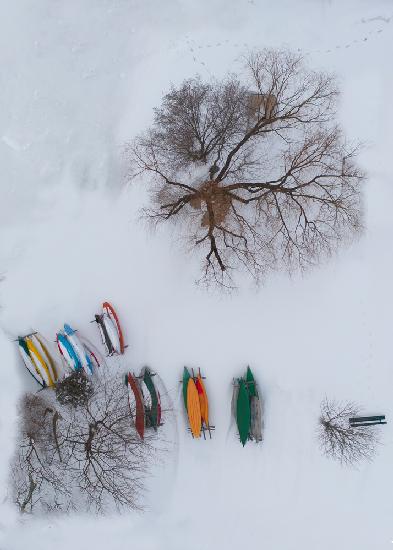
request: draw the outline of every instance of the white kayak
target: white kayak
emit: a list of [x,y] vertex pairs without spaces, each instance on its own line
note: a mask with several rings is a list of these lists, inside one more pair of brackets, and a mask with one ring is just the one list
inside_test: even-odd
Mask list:
[[46,386],[40,370],[36,367],[30,356],[28,348],[24,338],[18,338],[18,347],[20,354],[27,369],[32,376],[41,386]]
[[40,354],[44,359],[48,367],[49,373],[53,381],[56,382],[60,379],[60,370],[59,366],[56,362],[49,350],[49,346],[47,340],[46,342],[45,338],[38,332],[31,337],[36,346]]
[[44,382],[45,386],[53,386],[54,382],[48,365],[38,343],[36,338],[32,335],[24,338],[28,349],[29,356],[34,365],[37,372],[39,372]]
[[93,371],[93,365],[89,355],[86,352],[85,348],[79,338],[75,330],[71,328],[71,326],[67,324],[64,324],[64,332],[69,342],[78,356],[81,365],[86,374],[90,375]]
[[112,353],[120,354],[121,350],[120,339],[118,331],[114,322],[111,318],[107,313],[103,313],[102,318],[104,326],[113,348]]

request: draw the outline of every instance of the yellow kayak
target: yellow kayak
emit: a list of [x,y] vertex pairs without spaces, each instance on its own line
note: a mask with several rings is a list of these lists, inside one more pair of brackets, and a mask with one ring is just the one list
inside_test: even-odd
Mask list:
[[41,375],[47,386],[54,386],[54,381],[49,370],[49,368],[37,347],[34,342],[31,336],[25,338],[26,343],[28,348],[30,357],[34,364],[41,374]]
[[58,381],[59,375],[56,364],[49,351],[44,341],[43,337],[39,334],[37,333],[35,336],[41,347],[43,352],[44,358],[48,367],[49,367],[50,374],[54,382]]

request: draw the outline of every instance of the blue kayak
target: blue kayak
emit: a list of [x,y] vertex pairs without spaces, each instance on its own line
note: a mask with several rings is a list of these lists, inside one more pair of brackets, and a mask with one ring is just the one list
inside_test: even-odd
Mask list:
[[67,339],[73,348],[79,359],[81,365],[86,373],[87,374],[92,374],[93,370],[93,365],[90,356],[78,336],[75,330],[68,324],[64,324],[64,331],[66,335]]
[[80,360],[76,352],[67,338],[65,334],[61,333],[57,333],[57,342],[59,350],[64,359],[69,366],[74,370],[78,370],[82,369],[82,365]]

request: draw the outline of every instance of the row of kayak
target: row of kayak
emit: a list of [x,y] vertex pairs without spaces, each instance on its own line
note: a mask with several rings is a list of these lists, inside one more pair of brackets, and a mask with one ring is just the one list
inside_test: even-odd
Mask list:
[[[18,337],[19,350],[26,367],[35,380],[43,387],[50,387],[73,371],[83,370],[87,376],[91,374],[106,362],[96,348],[85,338],[68,324],[64,324],[64,328],[56,334],[56,342],[60,357],[60,362],[50,350],[50,346],[43,336],[37,332]],[[123,335],[117,314],[109,302],[103,302],[101,313],[95,315],[95,321],[98,327],[101,340],[107,356],[124,354],[125,348]]]
[[240,440],[243,446],[249,439],[259,443],[262,439],[263,422],[262,415],[262,405],[258,387],[250,367],[247,367],[246,373],[243,377],[237,378],[234,382],[232,405],[232,410],[233,414],[236,419]]
[[27,369],[33,377],[42,387],[52,386],[60,379],[60,368],[58,362],[56,362],[53,356],[49,351],[48,345],[43,336],[36,332],[22,337],[18,337],[18,348],[24,363]]
[[211,439],[211,431],[215,428],[209,424],[209,407],[208,398],[200,369],[196,376],[194,370],[184,367],[183,374],[182,385],[183,399],[191,433],[194,438],[200,438],[202,433],[206,440],[206,432]]
[[[233,387],[232,408],[232,412],[237,424],[240,440],[243,446],[250,440],[258,443],[262,441],[263,420],[262,419],[262,404],[257,384],[250,367],[247,367],[245,375],[234,380]],[[191,433],[194,438],[200,438],[202,434],[205,439],[207,433],[211,439],[211,433],[214,428],[209,421],[209,405],[206,390],[200,370],[196,375],[192,369],[190,370],[184,366],[182,383],[183,399]]]
[[144,439],[145,428],[153,428],[156,432],[158,427],[162,425],[162,410],[160,393],[154,381],[155,374],[147,367],[143,367],[138,377],[130,372],[126,375],[125,380],[128,390],[128,399],[130,412],[135,428],[141,439]]
[[[263,429],[262,404],[258,386],[250,367],[247,368],[243,377],[235,379],[233,385],[232,412],[237,425],[240,441],[243,446],[249,441],[261,442]],[[131,413],[137,433],[143,440],[146,427],[156,429],[162,425],[162,409],[160,393],[154,381],[155,374],[148,367],[144,367],[138,376],[129,372],[126,376],[126,382]],[[196,373],[191,369],[184,367],[182,381],[182,393],[184,405],[192,437],[198,439],[212,436],[212,432],[215,428],[209,421],[209,402],[203,377],[200,370]]]
[[[52,387],[73,372],[82,371],[86,376],[90,376],[105,365],[105,360],[99,351],[85,338],[68,324],[64,324],[64,328],[56,334],[56,342],[60,357],[60,361],[51,353],[49,344],[41,334],[37,332],[18,337],[19,350],[26,368],[41,387]],[[162,424],[162,408],[160,391],[155,381],[156,374],[144,366],[138,375],[128,372],[125,378],[131,417],[137,433],[143,439],[145,435],[145,430],[150,428],[157,430]],[[258,387],[250,367],[248,367],[243,377],[236,378],[233,383],[232,412],[236,422],[240,440],[243,446],[250,440],[257,442],[262,441],[263,422],[262,417],[262,405]],[[209,420],[209,402],[203,377],[200,370],[196,372],[184,366],[182,381],[182,396],[192,438],[211,437],[214,429]],[[107,356],[122,355],[125,351],[124,337],[116,311],[109,302],[104,302],[100,313],[95,316],[102,344]]]

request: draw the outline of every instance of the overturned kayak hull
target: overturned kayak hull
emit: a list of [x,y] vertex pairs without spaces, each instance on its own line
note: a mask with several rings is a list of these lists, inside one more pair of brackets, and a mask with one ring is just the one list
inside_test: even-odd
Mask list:
[[80,370],[82,369],[82,365],[78,356],[71,344],[67,338],[63,333],[57,333],[57,343],[59,351],[67,365],[74,371]]
[[200,438],[201,434],[202,423],[200,403],[198,391],[195,383],[193,378],[188,379],[187,392],[187,411],[191,432],[194,438]]
[[127,379],[128,385],[128,394],[131,417],[132,417],[135,425],[136,430],[139,435],[141,439],[144,439],[145,419],[145,410],[144,406],[143,397],[139,386],[138,381],[131,373],[128,373]]
[[204,384],[201,375],[199,374],[195,382],[197,388],[199,399],[200,405],[201,417],[202,421],[207,428],[209,425],[209,414],[208,399]]
[[79,338],[84,348],[86,353],[89,357],[93,368],[93,372],[98,368],[104,367],[105,362],[102,356],[98,351],[94,345],[88,340],[85,337],[79,336]]
[[103,312],[109,317],[116,328],[117,333],[118,347],[118,353],[123,354],[125,350],[124,338],[118,317],[116,312],[112,305],[108,302],[103,302]]
[[250,399],[246,384],[243,379],[238,379],[238,391],[236,407],[236,417],[240,440],[243,447],[249,438],[250,432],[251,416],[250,403]]
[[252,372],[249,366],[247,368],[245,381],[246,381],[248,391],[250,398],[257,396],[257,392],[256,383]]
[[38,370],[36,366],[31,359],[27,345],[23,338],[18,338],[18,348],[21,356],[23,360],[24,364],[28,371],[37,383],[42,387],[47,387],[39,368]]
[[186,411],[188,410],[187,397],[188,383],[191,377],[191,376],[187,367],[184,367],[183,371],[182,388],[183,398],[184,404]]
[[40,345],[36,338],[32,335],[25,338],[25,342],[26,342],[29,353],[30,358],[38,371],[40,372],[44,382],[46,386],[54,386],[54,380],[51,374],[49,366],[47,364],[40,348]]
[[262,403],[256,381],[250,367],[248,366],[244,377],[239,379],[235,382],[232,403],[232,410],[237,422],[240,440],[243,446],[244,446],[248,439],[258,442],[262,441],[263,437],[263,420]]
[[102,317],[103,322],[106,332],[111,343],[111,347],[110,354],[120,354],[120,341],[116,326],[111,318],[108,314],[104,313]]
[[51,387],[57,382],[60,376],[61,370],[49,350],[49,345],[43,336],[39,332],[35,332],[25,336],[18,337],[18,348],[27,369],[36,381],[43,387]]
[[259,442],[263,440],[262,431],[262,409],[260,399],[258,395],[253,395],[250,400],[251,416],[250,436],[254,441]]
[[102,315],[97,315],[99,314],[95,315],[95,320],[98,326],[102,343],[105,349],[108,356],[114,355],[115,351],[109,336],[107,332],[107,329],[104,323],[104,316]]
[[67,339],[71,345],[79,359],[81,365],[86,374],[90,375],[93,371],[93,366],[90,357],[86,352],[85,348],[82,343],[75,331],[70,325],[64,323],[64,332]]
[[60,379],[61,375],[61,369],[49,350],[49,346],[47,341],[38,331],[35,335],[36,340],[39,344],[41,352],[47,364],[53,379],[56,383]]
[[146,389],[144,393],[145,397],[146,408],[145,406],[146,419],[149,419],[149,425],[156,429],[160,425],[161,421],[161,404],[160,395],[158,391],[155,386],[153,379],[153,375],[148,367],[144,367],[141,372],[141,377],[143,384]]

